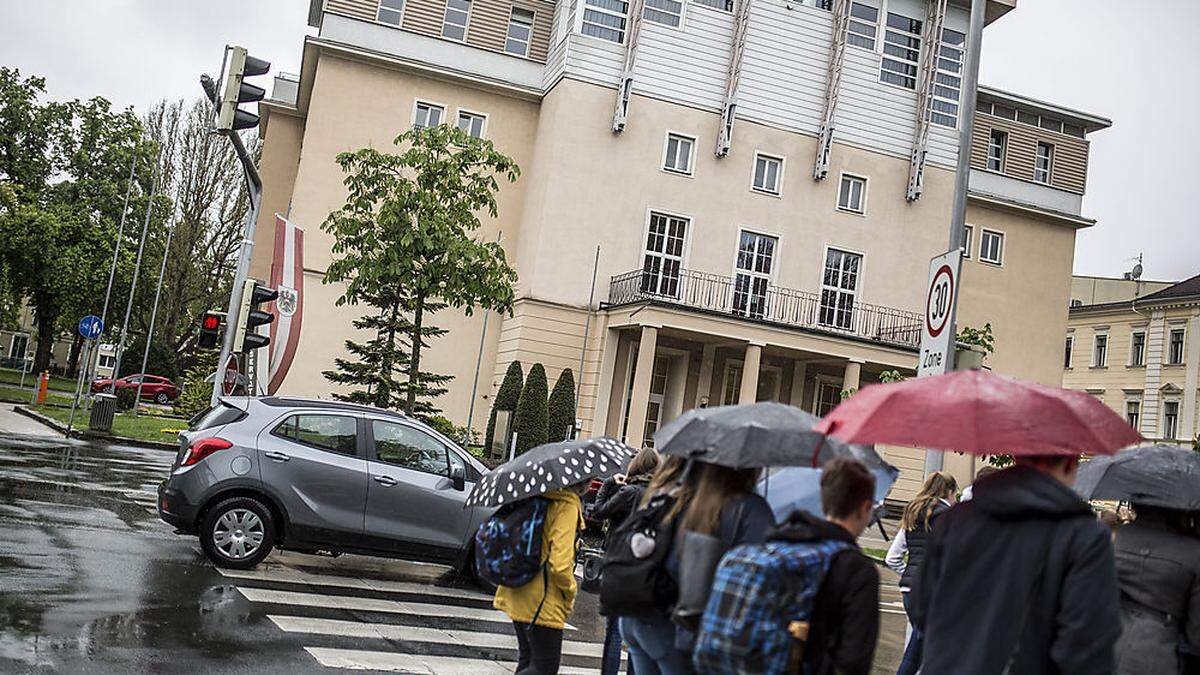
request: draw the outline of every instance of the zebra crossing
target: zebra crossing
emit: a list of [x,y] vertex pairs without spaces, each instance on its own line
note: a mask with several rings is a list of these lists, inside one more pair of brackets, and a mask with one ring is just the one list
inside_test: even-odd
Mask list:
[[[474,588],[445,585],[446,568],[394,560],[367,570],[340,565],[341,559],[320,566],[326,559],[304,558],[304,565],[288,564],[280,558],[302,561],[298,555],[275,553],[255,570],[217,569],[231,587],[273,626],[293,640],[323,668],[448,675],[487,675],[515,671],[518,644],[509,617],[492,608],[492,596]],[[593,625],[588,631],[567,623],[564,633],[562,674],[598,673],[602,652],[602,633]],[[595,607],[577,607],[577,617],[581,611],[595,612]]]

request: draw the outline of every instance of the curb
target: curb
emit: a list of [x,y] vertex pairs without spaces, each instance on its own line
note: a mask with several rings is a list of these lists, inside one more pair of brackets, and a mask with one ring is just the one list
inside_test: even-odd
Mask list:
[[[109,444],[124,445],[171,451],[174,452],[178,450],[178,445],[169,443],[102,434],[76,428],[72,430],[70,437],[77,438],[102,441]],[[12,409],[17,413],[35,420],[57,431],[66,435],[66,425],[54,419],[39,413],[24,406],[18,405]]]

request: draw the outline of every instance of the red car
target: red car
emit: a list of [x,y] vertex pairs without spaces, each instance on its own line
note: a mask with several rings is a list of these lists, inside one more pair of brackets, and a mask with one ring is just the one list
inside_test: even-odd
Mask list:
[[181,391],[180,387],[163,377],[147,374],[134,374],[116,380],[106,379],[98,379],[93,381],[91,385],[92,392],[96,393],[112,391],[115,389],[136,388],[141,381],[142,389],[141,398],[152,400],[160,404],[167,404],[176,399]]

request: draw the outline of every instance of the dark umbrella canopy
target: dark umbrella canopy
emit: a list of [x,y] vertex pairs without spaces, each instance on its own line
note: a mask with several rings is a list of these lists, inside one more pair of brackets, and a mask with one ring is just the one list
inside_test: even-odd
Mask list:
[[1200,452],[1164,445],[1137,447],[1112,456],[1095,458],[1081,465],[1075,484],[1076,491],[1085,499],[1122,500],[1144,505],[1181,510],[1200,510]]
[[481,478],[465,502],[466,507],[481,505],[495,507],[570,486],[594,478],[606,478],[620,472],[636,452],[634,448],[607,437],[565,441],[538,446],[503,464]]
[[850,455],[849,445],[812,430],[821,419],[796,407],[775,402],[760,402],[750,405],[726,406],[690,410],[661,428],[654,436],[655,446],[660,452],[737,469],[776,466],[819,466],[835,456]]

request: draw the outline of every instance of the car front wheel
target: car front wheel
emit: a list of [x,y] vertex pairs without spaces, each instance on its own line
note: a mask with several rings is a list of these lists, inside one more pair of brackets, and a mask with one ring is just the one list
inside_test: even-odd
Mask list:
[[157,404],[165,405],[170,402],[170,398],[165,392],[161,392],[155,395],[155,400]]
[[272,550],[275,538],[275,526],[271,512],[262,502],[250,497],[236,497],[221,501],[206,513],[200,532],[201,545],[205,553],[217,566],[238,569],[251,569],[261,562]]

